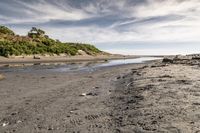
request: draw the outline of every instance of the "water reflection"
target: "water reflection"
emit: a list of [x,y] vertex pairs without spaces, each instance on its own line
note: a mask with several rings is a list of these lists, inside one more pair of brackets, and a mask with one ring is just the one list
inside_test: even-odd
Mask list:
[[149,57],[142,57],[140,58],[132,59],[128,59],[110,60],[99,61],[83,62],[75,62],[71,63],[67,62],[51,63],[34,63],[18,64],[14,64],[0,65],[0,72],[6,72],[21,71],[25,72],[34,71],[48,71],[61,72],[76,71],[83,70],[88,71],[92,71],[98,68],[112,66],[128,64],[141,63],[145,63],[143,62],[148,61],[160,59],[161,58]]

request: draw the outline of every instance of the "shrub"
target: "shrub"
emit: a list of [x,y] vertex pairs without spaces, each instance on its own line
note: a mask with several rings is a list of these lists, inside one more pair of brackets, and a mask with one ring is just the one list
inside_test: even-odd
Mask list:
[[0,28],[0,33],[1,31],[1,29],[5,29],[3,30],[2,30],[4,33],[8,33],[9,35],[3,37],[0,37],[0,56],[4,56],[7,57],[11,55],[19,55],[26,54],[24,55],[41,54],[59,54],[57,55],[64,53],[72,56],[77,54],[78,52],[78,50],[82,50],[86,52],[86,53],[90,55],[94,55],[100,53],[101,51],[92,45],[87,44],[73,43],[63,43],[58,40],[54,40],[46,36],[44,31],[41,30],[33,27],[31,31],[31,32],[28,33],[28,36],[24,37],[22,37],[18,35],[14,35],[14,31],[12,34],[12,31],[7,28],[3,26],[0,27],[4,27],[4,28]]

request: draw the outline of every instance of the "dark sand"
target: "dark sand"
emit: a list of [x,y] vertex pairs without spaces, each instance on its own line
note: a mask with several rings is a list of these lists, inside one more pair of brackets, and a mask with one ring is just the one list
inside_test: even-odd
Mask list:
[[83,133],[121,133],[180,133],[196,133],[200,132],[200,74],[200,67],[195,65],[179,64],[159,64],[150,63],[146,65],[127,65],[103,68],[93,72],[77,72],[57,73],[53,72],[49,73],[44,72],[32,73],[21,72],[3,73],[6,78],[0,81],[0,132],[34,133]]

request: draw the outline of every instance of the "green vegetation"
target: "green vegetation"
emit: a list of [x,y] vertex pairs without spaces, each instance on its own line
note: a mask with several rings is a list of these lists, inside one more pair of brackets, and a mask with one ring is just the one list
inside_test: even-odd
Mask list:
[[15,56],[22,55],[26,55],[43,54],[41,55],[47,54],[51,55],[55,54],[60,55],[58,54],[76,55],[78,54],[78,50],[82,50],[83,51],[89,55],[95,55],[100,54],[103,52],[98,49],[92,45],[87,44],[75,43],[63,43],[57,40],[52,39],[47,36],[43,30],[33,27],[27,36],[23,36],[15,35],[13,31],[4,26],[0,26],[0,56],[3,56],[8,57],[13,55]]
[[0,33],[11,35],[14,35],[14,32],[8,28],[4,26],[0,26]]

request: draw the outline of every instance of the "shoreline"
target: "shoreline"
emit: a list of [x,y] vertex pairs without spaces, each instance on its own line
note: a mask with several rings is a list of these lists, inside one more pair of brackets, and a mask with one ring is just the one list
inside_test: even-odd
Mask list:
[[26,58],[10,58],[0,57],[0,64],[17,64],[34,63],[52,63],[56,62],[54,63],[61,62],[77,62],[94,61],[110,60],[125,59],[132,59],[142,57],[140,56],[131,56],[115,55],[108,55],[110,56],[103,55],[99,55],[101,56],[79,56],[63,57],[41,57],[40,59]]

